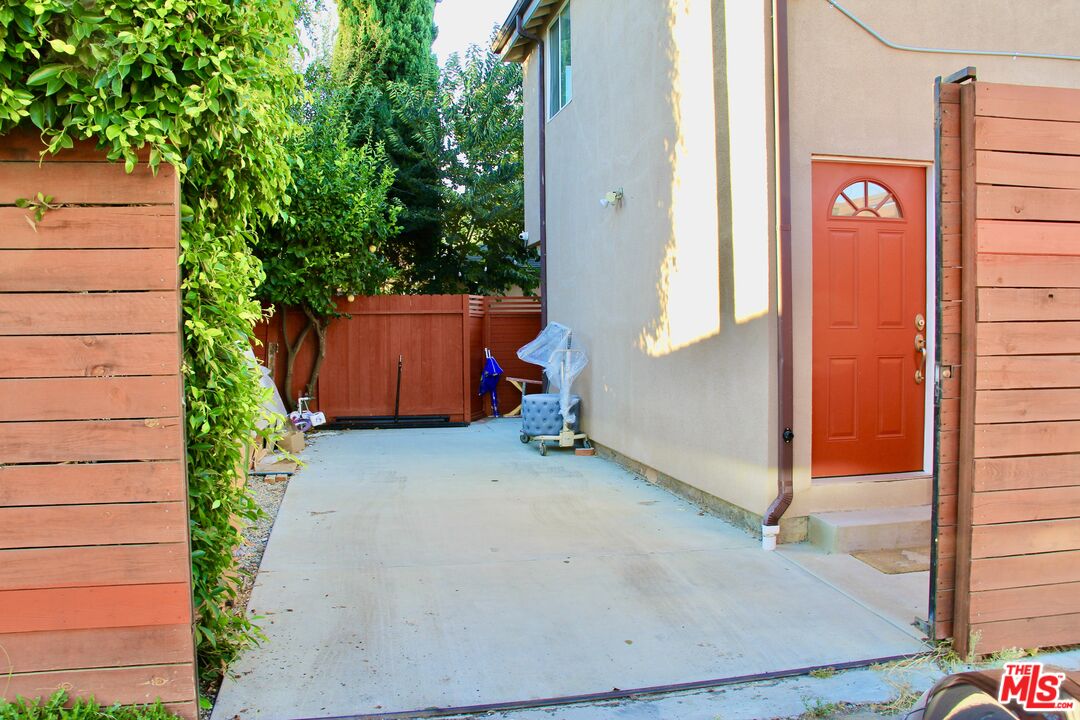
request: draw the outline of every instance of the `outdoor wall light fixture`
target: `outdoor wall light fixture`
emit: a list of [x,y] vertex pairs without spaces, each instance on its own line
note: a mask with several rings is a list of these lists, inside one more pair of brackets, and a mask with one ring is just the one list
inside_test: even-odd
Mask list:
[[624,194],[622,187],[618,189],[607,193],[600,199],[600,205],[605,208],[610,207],[618,207],[622,205]]

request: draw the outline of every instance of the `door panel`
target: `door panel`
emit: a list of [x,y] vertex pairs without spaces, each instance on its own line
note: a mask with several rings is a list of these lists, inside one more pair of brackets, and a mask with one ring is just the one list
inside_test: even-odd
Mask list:
[[905,238],[903,233],[891,232],[878,232],[878,258],[876,280],[877,310],[877,323],[879,328],[897,329],[904,327],[907,322],[904,305],[905,269]]
[[916,316],[926,316],[926,249],[925,172],[923,168],[816,162],[813,169],[813,409],[812,474],[816,477],[904,472],[922,470],[925,411],[925,385],[916,378],[916,370],[924,369],[915,336],[926,337],[925,329],[916,328]]
[[856,358],[833,358],[828,359],[827,389],[828,393],[828,438],[833,441],[852,440],[856,439],[856,420],[858,415],[856,406],[858,365]]
[[830,312],[829,321],[830,328],[858,328],[858,314],[859,308],[858,295],[859,281],[858,238],[855,232],[843,232],[832,230],[829,234],[828,248],[829,260],[830,291],[827,301]]

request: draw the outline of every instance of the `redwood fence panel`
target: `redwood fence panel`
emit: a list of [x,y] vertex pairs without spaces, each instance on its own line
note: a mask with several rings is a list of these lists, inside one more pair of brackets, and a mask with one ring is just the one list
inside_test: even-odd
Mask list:
[[[145,703],[160,699],[183,718],[197,716],[180,359],[178,268],[179,188],[175,170],[163,165],[155,177],[143,164],[129,175],[86,143],[39,164],[40,143],[33,133],[16,132],[0,138],[0,403],[4,408],[0,428],[0,697],[49,695],[60,688],[107,703]],[[26,220],[31,211],[13,206],[17,198],[34,198],[39,191],[62,206],[48,211],[36,226]]]
[[453,422],[468,422],[469,384],[462,379],[472,379],[463,361],[466,352],[468,297],[459,295],[389,296],[358,297],[352,302],[341,302],[341,309],[352,317],[333,323],[328,334],[328,351],[318,382],[319,408],[331,418],[394,415],[399,362],[401,366],[399,414],[403,416],[445,415]]
[[[451,422],[469,422],[490,414],[490,401],[477,395],[485,347],[490,349],[508,376],[540,379],[541,368],[518,361],[515,352],[540,332],[540,300],[528,297],[492,298],[468,295],[387,296],[339,298],[339,309],[349,316],[333,321],[327,336],[327,353],[320,371],[315,404],[329,419],[393,416],[397,394],[398,361],[402,363],[399,416],[444,416]],[[257,328],[256,356],[265,364],[273,353],[274,379],[283,393],[286,352],[278,310],[272,318]],[[310,333],[297,358],[292,381],[292,391],[298,396],[307,382],[314,358],[314,338]],[[505,412],[519,405],[521,395],[505,380],[499,386],[500,409]],[[286,325],[291,339],[296,337],[305,322],[302,313],[288,309]]]
[[[487,327],[487,299],[479,296],[469,296],[467,321],[468,327],[468,369],[482,368],[486,360],[484,352],[485,346],[485,331]],[[490,408],[490,403],[489,399],[480,395],[478,391],[473,389],[472,382],[479,383],[479,370],[475,370],[476,380],[470,382],[469,401],[470,420],[477,420],[487,415]]]
[[[486,312],[483,344],[489,348],[500,364],[506,376],[541,380],[542,369],[519,359],[516,354],[518,349],[538,335],[541,329],[539,299],[531,297],[486,298]],[[504,381],[499,384],[498,399],[501,412],[506,413],[521,404],[520,393],[509,383]]]
[[[1080,390],[1080,342],[1077,328],[1080,315],[1080,163],[1080,90],[1015,86],[976,82],[950,87],[959,126],[962,291],[959,406],[951,635],[959,652],[987,653],[1006,648],[1080,643]],[[943,609],[942,554],[938,553],[938,609]],[[938,525],[945,528],[944,504],[938,503]]]

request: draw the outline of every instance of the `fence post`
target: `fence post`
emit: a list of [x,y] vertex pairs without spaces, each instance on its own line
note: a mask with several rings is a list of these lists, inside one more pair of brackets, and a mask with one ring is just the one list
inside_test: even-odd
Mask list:
[[462,370],[463,375],[462,382],[463,393],[462,398],[462,421],[466,424],[471,423],[471,400],[472,390],[471,381],[470,358],[471,341],[470,334],[470,294],[461,294],[461,301],[462,352],[463,353]]

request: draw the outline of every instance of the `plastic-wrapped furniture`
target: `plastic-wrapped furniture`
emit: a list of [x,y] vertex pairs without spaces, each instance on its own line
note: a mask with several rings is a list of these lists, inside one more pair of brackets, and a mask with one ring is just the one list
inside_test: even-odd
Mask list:
[[[539,452],[546,456],[547,448],[546,442],[559,443],[563,435],[567,433],[574,439],[584,436],[580,434],[580,396],[570,395],[569,400],[573,420],[569,423],[565,422],[561,409],[560,395],[555,393],[541,393],[524,396],[522,406],[522,427],[520,438],[524,444],[534,440],[539,440]],[[585,446],[588,447],[588,442],[585,438]]]
[[[523,400],[522,421],[522,435],[528,438],[546,435],[558,435],[563,429],[564,420],[560,408],[559,395],[554,393],[539,393],[525,396]],[[575,419],[569,426],[576,432],[579,427],[579,420],[576,416],[576,409],[580,403],[580,397],[576,395],[571,395],[571,407],[575,409]]]
[[577,407],[581,398],[570,393],[571,385],[588,364],[588,358],[584,351],[571,347],[571,330],[565,326],[554,322],[549,324],[538,337],[518,350],[517,355],[523,361],[543,366],[546,378],[558,394],[527,396],[542,398],[554,398],[557,407],[551,408],[551,400],[536,400],[522,406],[523,429],[521,435],[522,442],[526,443],[533,439],[539,440],[540,455],[546,455],[547,442],[557,443],[559,448],[573,448],[580,441],[584,448],[591,448],[587,435],[579,430]]

